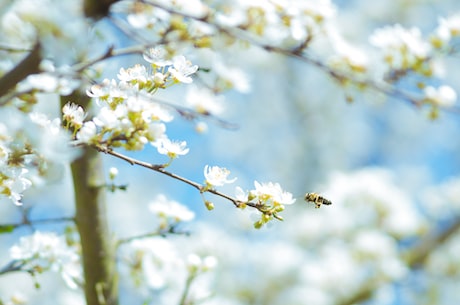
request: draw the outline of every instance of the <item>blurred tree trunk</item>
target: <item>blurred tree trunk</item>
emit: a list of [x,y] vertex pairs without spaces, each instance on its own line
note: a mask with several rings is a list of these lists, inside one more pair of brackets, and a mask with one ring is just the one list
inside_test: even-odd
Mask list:
[[120,0],[84,0],[83,11],[84,9],[84,14],[88,17],[99,19],[104,17],[107,16],[111,5]]
[[[75,195],[76,215],[76,222],[80,236],[82,251],[82,255],[85,284],[85,294],[87,305],[118,305],[118,284],[113,240],[109,231],[106,208],[106,194],[104,174],[101,154],[92,148],[84,148],[81,156],[71,164],[71,168]],[[75,94],[67,98],[88,109],[89,99],[79,94]]]

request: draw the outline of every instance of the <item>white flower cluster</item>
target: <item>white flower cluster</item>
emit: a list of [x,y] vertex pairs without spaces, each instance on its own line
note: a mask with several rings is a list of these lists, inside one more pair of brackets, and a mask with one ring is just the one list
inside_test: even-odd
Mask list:
[[449,51],[453,44],[454,40],[460,38],[460,14],[458,13],[446,18],[439,18],[439,24],[434,33],[432,34],[431,39],[432,45],[437,48]]
[[228,179],[230,172],[228,169],[215,166],[210,167],[209,165],[205,165],[204,172],[206,188],[211,188],[217,186],[222,186],[225,184],[233,183],[238,178]]
[[182,263],[176,252],[174,246],[169,240],[160,238],[152,238],[147,240],[134,240],[128,245],[129,247],[123,249],[122,255],[130,274],[136,285],[141,287],[146,286],[153,290],[166,288],[176,283],[179,274],[184,273],[181,269]]
[[399,70],[404,70],[412,68],[422,64],[430,55],[431,47],[429,43],[423,39],[420,29],[414,27],[409,29],[407,29],[398,24],[394,26],[388,26],[376,30],[370,38],[370,42],[375,46],[381,48],[384,53],[385,59],[391,68]]
[[278,183],[269,182],[267,183],[260,183],[256,181],[254,183],[255,189],[247,192],[243,191],[243,189],[239,187],[236,188],[236,197],[243,205],[251,204],[257,207],[260,212],[262,212],[261,219],[254,223],[254,228],[260,228],[275,217],[281,218],[277,214],[283,211],[286,205],[292,205],[296,200],[291,193],[284,191]]
[[15,260],[19,261],[23,264],[22,269],[27,271],[40,273],[48,270],[60,273],[68,286],[75,289],[82,283],[82,271],[80,263],[80,257],[75,248],[68,246],[64,237],[60,236],[53,232],[41,232],[37,231],[33,235],[21,237],[17,244],[10,248],[10,257]]
[[425,101],[432,104],[446,107],[450,107],[454,105],[457,99],[457,95],[455,91],[451,87],[446,85],[443,85],[437,88],[431,86],[427,86],[424,90],[425,97]]
[[172,200],[168,200],[164,194],[159,194],[153,201],[149,206],[149,210],[157,216],[160,220],[160,228],[163,229],[167,228],[169,226],[173,226],[181,222],[189,221],[194,220],[195,214],[185,206],[177,202]]
[[190,273],[206,272],[212,270],[216,267],[218,262],[216,258],[213,256],[207,256],[203,258],[193,253],[188,255],[187,260],[187,266],[188,268]]
[[330,0],[313,1],[309,0],[305,1],[241,1],[224,1],[217,7],[213,17],[220,26],[229,27],[241,27],[261,38],[270,44],[287,47],[296,47],[314,38],[315,35],[324,31],[324,22],[335,15],[336,9]]
[[68,144],[71,137],[60,126],[61,123],[59,119],[49,120],[45,115],[37,113],[32,113],[28,114],[12,109],[4,109],[0,115],[0,196],[9,200],[18,205],[22,205],[21,200],[24,192],[32,186],[32,181],[36,184],[40,184],[46,179],[50,179],[57,168],[70,161],[76,156],[77,151],[70,148]]
[[117,147],[121,146],[129,150],[138,150],[143,148],[146,143],[150,143],[155,146],[160,154],[164,154],[173,159],[188,152],[185,141],[181,142],[175,142],[168,139],[166,135],[166,127],[164,123],[170,122],[173,118],[168,109],[154,98],[152,94],[159,88],[164,88],[178,82],[188,83],[192,82],[191,75],[197,71],[198,67],[193,65],[182,56],[177,56],[170,61],[163,58],[162,49],[152,49],[144,54],[144,58],[152,64],[153,72],[148,72],[146,67],[138,64],[128,69],[121,68],[118,77],[118,81],[105,79],[101,84],[93,85],[87,92],[88,96],[94,98],[99,106],[98,112],[92,120],[84,121],[86,114],[81,106],[70,103],[63,107],[63,118],[67,128],[72,129],[76,137],[77,143],[96,144],[103,144],[109,147]]
[[[163,304],[170,304],[178,302],[178,296],[177,292],[182,290],[187,278],[191,281],[200,280],[196,278],[203,274],[211,272],[217,265],[217,259],[212,256],[201,256],[195,253],[186,254],[184,258],[179,250],[171,240],[159,238],[152,238],[147,240],[135,240],[125,246],[121,253],[123,259],[126,263],[127,270],[136,286],[142,290],[148,289],[145,293],[148,296],[155,294],[157,298]],[[200,281],[200,285],[192,285],[188,297],[193,298],[197,293],[210,296],[210,282],[204,282]]]
[[458,30],[460,22],[459,16],[453,16],[447,19],[440,19],[439,25],[431,35],[427,38],[423,37],[421,30],[418,27],[406,28],[398,24],[375,30],[369,39],[370,43],[378,48],[382,51],[385,64],[387,70],[385,80],[392,82],[398,82],[402,78],[406,76],[409,80],[411,75],[415,75],[416,88],[422,88],[420,103],[431,105],[434,108],[439,107],[451,107],[456,103],[457,95],[453,88],[447,85],[442,85],[436,88],[428,84],[442,76],[440,66],[441,66],[440,55],[451,50],[449,48],[454,48],[452,39],[460,35]]

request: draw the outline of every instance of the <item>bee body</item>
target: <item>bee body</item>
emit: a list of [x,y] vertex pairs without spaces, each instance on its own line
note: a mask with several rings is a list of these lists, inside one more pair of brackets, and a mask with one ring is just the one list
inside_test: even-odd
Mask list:
[[314,193],[307,193],[305,196],[305,201],[314,203],[316,208],[320,208],[320,207],[322,204],[327,205],[331,205],[332,203],[331,201],[318,194]]

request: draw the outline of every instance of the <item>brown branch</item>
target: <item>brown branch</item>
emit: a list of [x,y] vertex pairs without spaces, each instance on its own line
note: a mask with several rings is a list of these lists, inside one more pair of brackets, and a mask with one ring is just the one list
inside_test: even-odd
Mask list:
[[[449,238],[458,233],[460,229],[460,217],[458,217],[453,224],[443,231],[430,234],[420,240],[417,244],[401,254],[402,258],[411,269],[423,268],[423,265],[429,257],[432,252],[437,250],[442,245],[447,242]],[[339,305],[350,305],[369,300],[382,283],[378,281],[369,282],[353,295],[339,303]]]
[[92,18],[99,19],[104,17],[108,15],[110,8],[111,5],[120,0],[85,0],[84,3],[83,8],[85,16]]
[[72,217],[57,217],[59,218],[38,219],[35,220],[25,219],[22,222],[18,223],[0,224],[0,232],[11,231],[15,229],[20,227],[33,225],[40,224],[54,223],[67,222],[74,222],[76,218]]
[[[208,192],[225,199],[231,202],[235,207],[240,208],[244,206],[248,206],[256,209],[263,213],[264,213],[264,205],[248,202],[243,202],[226,194],[221,192],[214,189],[209,189],[201,184],[166,170],[163,164],[153,164],[132,158],[125,155],[117,152],[109,148],[101,146],[91,146],[95,149],[99,151],[110,155],[116,157],[129,163],[132,165],[137,165],[160,173],[174,179],[178,180],[195,188],[201,193]],[[273,214],[273,217],[279,220],[282,220],[282,218],[276,214]]]
[[41,48],[39,43],[36,43],[31,52],[20,62],[10,71],[3,76],[0,80],[0,96],[4,96],[21,81],[29,75],[41,72],[40,71],[39,66],[41,59]]
[[81,72],[95,64],[104,60],[116,57],[130,55],[138,54],[142,54],[148,46],[142,46],[136,45],[138,46],[133,46],[119,49],[115,49],[111,47],[103,54],[95,58],[83,63],[75,64],[72,68],[77,72]]
[[423,265],[429,257],[432,252],[439,248],[439,246],[443,244],[452,236],[460,231],[460,217],[458,217],[448,228],[440,232],[436,232],[425,237],[420,240],[416,245],[406,252],[403,256],[408,266],[414,269],[423,266]]
[[170,234],[173,235],[187,235],[191,234],[187,231],[177,231],[174,226],[170,226],[169,228],[152,232],[147,233],[128,237],[124,238],[118,240],[117,245],[118,246],[128,243],[134,240],[148,238],[161,236],[159,237],[165,237]]

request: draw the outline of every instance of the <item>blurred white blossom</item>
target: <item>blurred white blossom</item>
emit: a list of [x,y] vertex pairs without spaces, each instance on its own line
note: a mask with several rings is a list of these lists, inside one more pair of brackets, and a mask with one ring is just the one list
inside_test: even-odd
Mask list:
[[173,65],[169,70],[169,71],[173,77],[177,82],[188,83],[192,83],[193,80],[191,76],[193,74],[198,70],[198,66],[196,65],[192,65],[192,63],[185,58],[185,57],[181,55],[173,58]]
[[155,214],[159,217],[166,220],[168,223],[173,222],[174,223],[184,221],[189,221],[194,220],[195,214],[185,206],[173,200],[168,200],[164,194],[160,194],[150,203],[149,208],[150,211]]
[[263,202],[268,202],[275,205],[288,205],[293,204],[296,200],[292,196],[292,194],[286,191],[282,190],[280,184],[271,182],[264,183],[260,183],[256,181],[254,183],[255,189],[250,192],[251,194]]
[[426,59],[430,56],[431,48],[430,44],[422,38],[422,34],[419,28],[413,27],[409,29],[405,28],[398,24],[391,26],[386,26],[380,29],[376,29],[369,39],[373,45],[381,49],[384,54],[385,61],[393,68],[398,69],[408,69],[413,68],[422,61]]
[[439,106],[450,107],[454,105],[457,99],[457,95],[455,91],[450,86],[444,85],[437,88],[430,86],[426,87],[424,90],[425,97],[423,98],[428,102]]
[[172,61],[166,59],[167,53],[165,49],[161,47],[157,47],[153,48],[149,48],[143,55],[143,58],[148,62],[152,64],[156,67],[163,67],[172,65]]
[[67,102],[63,107],[62,110],[63,114],[63,118],[64,120],[77,128],[80,128],[83,124],[83,122],[86,116],[87,115],[82,107],[78,105],[71,102]]
[[15,260],[25,263],[24,270],[49,270],[60,273],[67,285],[71,288],[76,289],[82,282],[82,272],[80,262],[80,258],[75,248],[68,246],[64,237],[60,236],[53,232],[43,232],[37,231],[32,235],[21,237],[18,243],[10,248],[10,257]]
[[186,141],[172,141],[167,138],[160,138],[151,145],[155,146],[160,154],[166,155],[172,159],[176,158],[180,155],[185,155],[189,152],[189,148],[185,148],[187,144]]
[[220,167],[216,166],[212,166],[206,165],[204,168],[204,172],[205,180],[206,184],[212,186],[222,186],[225,184],[233,183],[238,178],[228,179],[228,177],[229,173],[230,175],[230,171],[225,168]]
[[187,105],[199,113],[207,115],[207,114],[216,115],[220,114],[224,111],[223,103],[224,97],[215,94],[208,89],[195,86],[190,86],[187,92],[186,99]]

